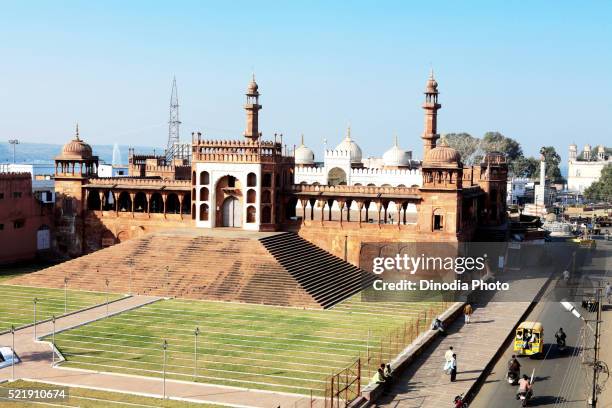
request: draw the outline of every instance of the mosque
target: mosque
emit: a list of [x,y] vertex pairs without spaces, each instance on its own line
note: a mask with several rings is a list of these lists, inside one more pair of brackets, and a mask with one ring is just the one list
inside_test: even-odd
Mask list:
[[274,231],[289,231],[355,264],[363,242],[461,242],[474,240],[503,239],[506,229],[506,195],[507,163],[503,153],[489,153],[476,165],[464,166],[458,152],[442,142],[438,144],[437,115],[440,108],[438,86],[432,72],[426,83],[424,96],[425,127],[421,136],[423,147],[423,161],[413,159],[412,151],[402,149],[397,142],[380,158],[365,158],[349,127],[343,140],[333,149],[325,149],[322,162],[317,162],[313,151],[304,144],[289,152],[280,135],[274,135],[273,140],[265,140],[259,129],[260,97],[259,87],[254,78],[248,85],[245,96],[246,128],[241,138],[230,140],[209,139],[198,132],[192,133],[191,158],[168,162],[164,156],[140,155],[130,149],[128,177],[101,177],[97,176],[98,158],[77,131],[73,139],[65,145],[55,161],[55,184],[56,198],[52,239],[55,250],[64,256],[75,257],[153,232],[189,228],[215,229],[228,228],[257,232]]

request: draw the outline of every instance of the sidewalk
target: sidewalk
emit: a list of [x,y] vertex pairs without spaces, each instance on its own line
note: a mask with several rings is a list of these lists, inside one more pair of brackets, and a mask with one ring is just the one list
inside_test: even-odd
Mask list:
[[[127,393],[149,394],[147,396],[162,397],[163,389],[162,379],[109,373],[105,373],[69,368],[51,367],[52,355],[50,344],[43,341],[34,341],[34,327],[26,327],[15,332],[15,346],[17,354],[23,361],[15,366],[15,379],[27,379],[67,386],[72,386]],[[166,380],[166,394],[169,398],[197,402],[215,403],[221,405],[240,407],[292,407],[300,400],[303,404],[304,397],[299,395],[270,392],[171,380]],[[106,316],[106,304],[68,316],[56,319],[56,332],[81,325]],[[108,304],[108,315],[116,314],[160,300],[160,298],[147,296],[134,296]],[[36,332],[39,338],[52,333],[52,322],[37,324]],[[0,381],[12,379],[12,367],[0,368]],[[12,346],[12,337],[10,333],[0,336],[0,345]]]
[[[447,337],[437,339],[399,378],[391,389],[377,402],[378,406],[396,407],[435,408],[451,406],[455,395],[466,394],[477,381],[487,365],[495,356],[510,332],[530,306],[531,302],[521,302],[499,301],[503,296],[496,296],[484,306],[477,304],[470,325],[464,324],[463,316],[459,317],[449,328]],[[450,376],[443,372],[444,354],[451,345],[457,355],[458,371],[456,382],[450,383]],[[537,292],[549,279],[541,277],[521,280],[514,289],[523,290],[536,296]]]

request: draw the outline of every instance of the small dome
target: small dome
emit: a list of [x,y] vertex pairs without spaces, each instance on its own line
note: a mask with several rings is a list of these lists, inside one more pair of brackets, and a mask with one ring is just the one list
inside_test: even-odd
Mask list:
[[603,145],[599,145],[598,148],[598,153],[605,153],[605,147]]
[[295,164],[300,165],[314,165],[314,153],[311,149],[304,145],[304,140],[302,134],[302,140],[300,146],[296,148],[294,155],[295,160]]
[[461,162],[461,158],[459,153],[454,149],[448,146],[448,145],[445,141],[441,141],[438,146],[428,152],[427,153],[423,162],[423,166],[444,167],[459,167]]
[[362,159],[362,153],[361,149],[356,142],[351,139],[350,130],[350,126],[347,131],[347,135],[337,147],[336,146],[336,151],[350,151],[350,163],[361,163]]
[[584,147],[584,150],[587,151],[591,151],[591,146],[590,144],[586,144]]
[[409,166],[411,157],[408,152],[400,148],[396,139],[394,146],[383,154],[383,162],[384,166],[393,167],[402,167]]
[[438,93],[438,84],[434,77],[433,70],[432,70],[426,84],[426,93]]
[[575,151],[577,150],[577,145],[574,143],[573,143],[569,145],[569,149]]
[[73,140],[63,146],[62,152],[60,157],[66,159],[89,159],[93,157],[92,149],[91,146],[79,138],[79,134],[78,125],[77,125],[75,137]]
[[249,84],[247,88],[247,95],[254,95],[258,94],[258,85],[255,80],[255,76],[253,75],[252,79]]

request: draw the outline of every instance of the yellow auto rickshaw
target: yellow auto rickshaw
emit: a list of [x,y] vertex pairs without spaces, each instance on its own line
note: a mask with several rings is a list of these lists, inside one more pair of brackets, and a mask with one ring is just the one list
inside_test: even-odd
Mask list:
[[542,323],[526,321],[520,324],[516,330],[514,345],[514,352],[519,355],[537,356],[543,353],[544,345],[544,331]]

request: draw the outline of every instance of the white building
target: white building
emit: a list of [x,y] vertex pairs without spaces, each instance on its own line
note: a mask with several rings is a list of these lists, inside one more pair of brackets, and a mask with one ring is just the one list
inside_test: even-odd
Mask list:
[[349,128],[346,136],[335,149],[325,149],[323,162],[316,162],[313,151],[302,143],[295,151],[295,184],[378,186],[405,187],[420,187],[422,183],[422,176],[420,168],[420,162],[412,159],[412,152],[400,148],[397,141],[381,158],[362,158],[362,151],[358,144],[352,139]]
[[110,178],[111,177],[127,177],[129,173],[127,166],[111,164],[99,164],[97,169],[98,171],[97,173],[98,177]]
[[512,178],[507,181],[507,204],[516,205],[524,203],[528,184],[531,182],[529,178]]
[[594,182],[599,180],[603,168],[608,164],[612,164],[612,157],[606,154],[606,148],[602,145],[598,146],[594,155],[590,144],[585,144],[580,158],[578,155],[577,146],[573,143],[569,147],[568,174],[568,191],[577,192],[581,193]]
[[17,173],[30,173],[32,176],[32,191],[39,200],[45,203],[51,203],[55,202],[55,183],[53,177],[55,170],[54,164],[34,163],[36,164],[25,164],[5,163],[0,165],[0,173],[6,173],[10,172]]

